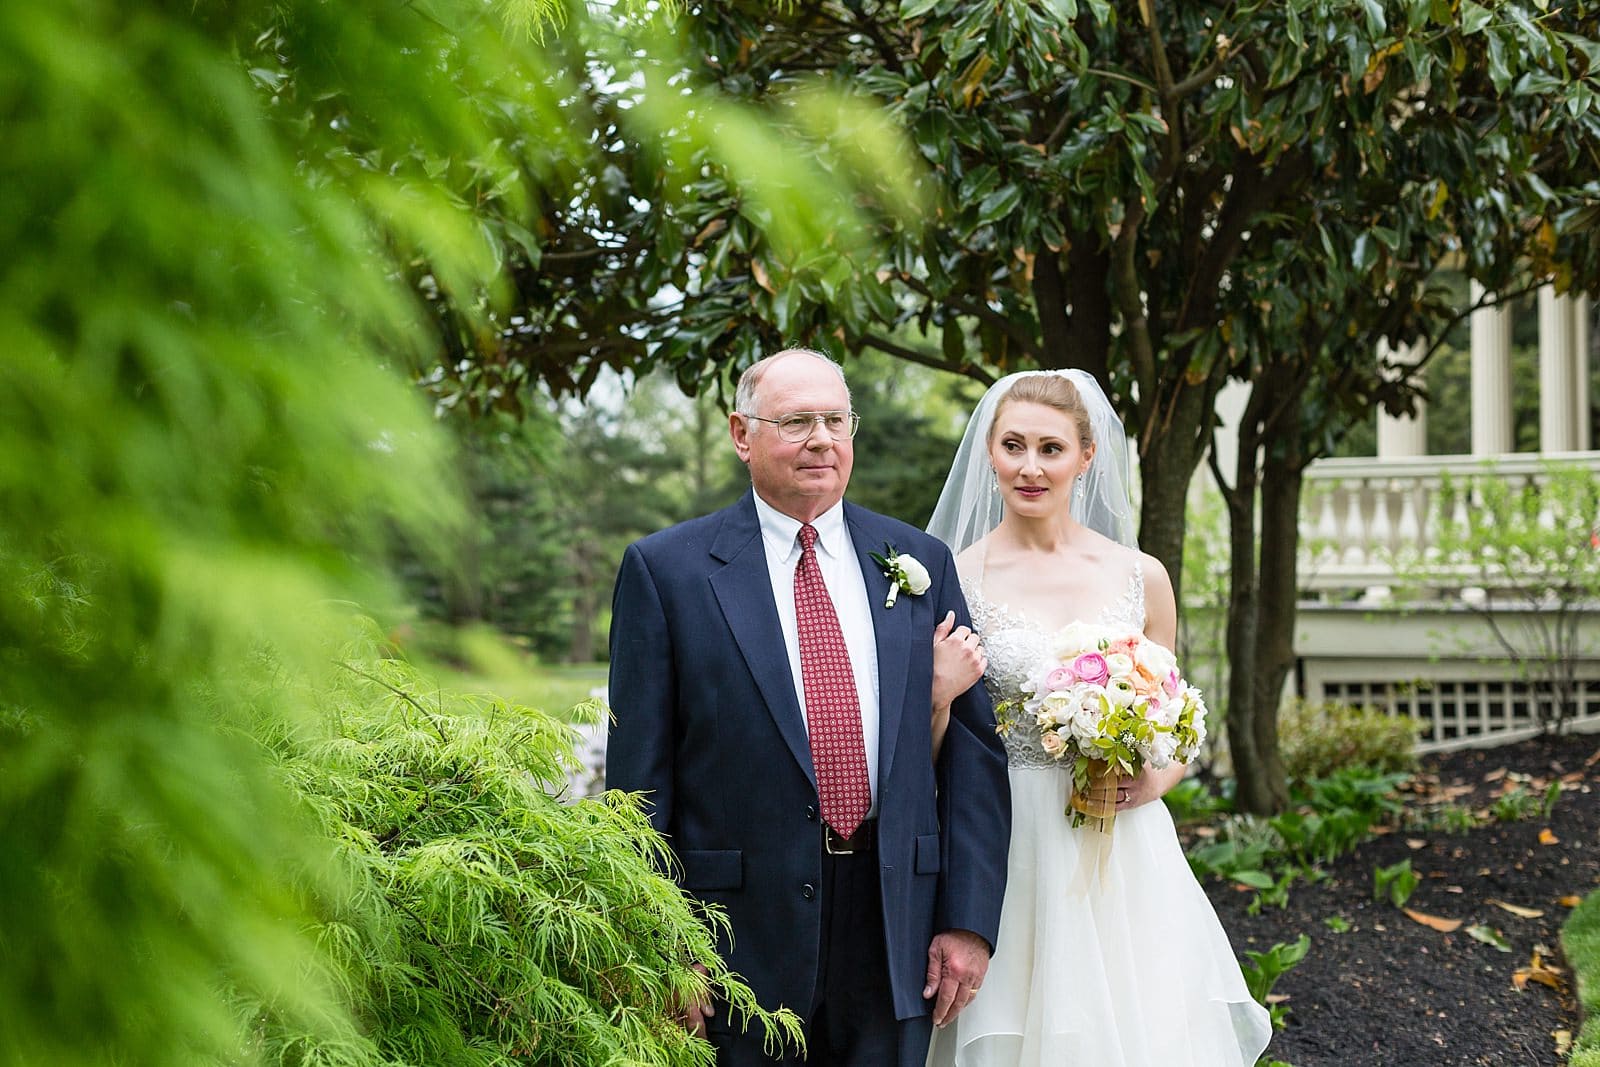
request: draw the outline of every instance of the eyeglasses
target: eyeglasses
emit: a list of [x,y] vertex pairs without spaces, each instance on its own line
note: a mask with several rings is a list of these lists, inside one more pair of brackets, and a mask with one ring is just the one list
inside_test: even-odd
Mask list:
[[818,425],[823,426],[834,439],[852,439],[859,428],[860,416],[852,411],[827,411],[823,412],[794,412],[775,419],[745,414],[746,418],[774,424],[781,439],[790,443],[801,443],[809,440]]

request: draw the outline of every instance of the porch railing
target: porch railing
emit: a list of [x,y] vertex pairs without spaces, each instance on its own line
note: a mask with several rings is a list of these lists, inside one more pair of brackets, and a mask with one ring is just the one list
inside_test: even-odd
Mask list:
[[[1574,468],[1600,480],[1600,451],[1553,454],[1512,454],[1489,458],[1473,456],[1433,456],[1404,459],[1342,458],[1319,461],[1307,469],[1300,517],[1301,549],[1299,575],[1302,592],[1324,600],[1359,598],[1380,602],[1386,600],[1397,582],[1416,577],[1418,560],[1429,561],[1420,595],[1447,598],[1475,593],[1484,573],[1475,560],[1440,558],[1440,543],[1453,541],[1446,527],[1466,528],[1483,483],[1490,479],[1508,480],[1514,490],[1545,485],[1556,467]],[[1547,527],[1566,526],[1575,538],[1588,539],[1600,525],[1600,514],[1577,516],[1560,514],[1546,503],[1522,520]]]

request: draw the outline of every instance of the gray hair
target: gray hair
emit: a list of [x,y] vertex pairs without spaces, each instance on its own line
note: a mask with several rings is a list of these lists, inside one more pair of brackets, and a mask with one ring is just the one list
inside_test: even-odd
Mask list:
[[848,399],[849,389],[842,366],[836,361],[822,352],[802,347],[795,347],[782,350],[755,362],[742,373],[736,387],[734,410],[748,416],[757,416],[759,409],[758,391],[761,381],[772,364],[785,357],[800,354],[810,356],[821,360],[831,367],[845,386]]

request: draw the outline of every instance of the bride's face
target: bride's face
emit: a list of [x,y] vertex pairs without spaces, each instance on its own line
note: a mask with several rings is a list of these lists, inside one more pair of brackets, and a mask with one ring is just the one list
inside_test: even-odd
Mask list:
[[1084,448],[1079,440],[1075,423],[1068,414],[1043,404],[1021,401],[1004,404],[997,414],[989,450],[1006,510],[1019,516],[1052,517],[1067,513],[1075,479],[1089,467],[1094,447]]

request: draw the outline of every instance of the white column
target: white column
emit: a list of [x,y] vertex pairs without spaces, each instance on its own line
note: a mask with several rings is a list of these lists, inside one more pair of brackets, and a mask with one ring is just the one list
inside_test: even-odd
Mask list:
[[[1495,306],[1475,311],[1470,316],[1471,393],[1471,451],[1474,456],[1497,455],[1514,451],[1512,410],[1511,315],[1509,307]],[[1474,281],[1470,288],[1471,301],[1476,304],[1485,291]]]
[[1575,321],[1571,300],[1557,295],[1551,286],[1539,289],[1540,439],[1540,450],[1545,453],[1573,451],[1577,446],[1573,392],[1576,388]]
[[1575,449],[1586,451],[1593,447],[1591,440],[1591,414],[1590,391],[1591,368],[1590,329],[1591,306],[1587,296],[1580,295],[1571,299],[1573,323],[1575,387],[1573,391],[1574,409]]
[[[1427,456],[1425,402],[1419,397],[1416,401],[1416,414],[1411,417],[1394,417],[1379,409],[1377,428],[1377,450],[1379,459],[1394,459]],[[1394,368],[1384,372],[1393,380],[1400,380],[1409,376],[1408,368],[1414,366],[1421,354],[1420,345],[1410,345],[1397,350],[1390,349],[1387,343],[1380,343],[1378,357],[1381,365],[1395,364]]]

